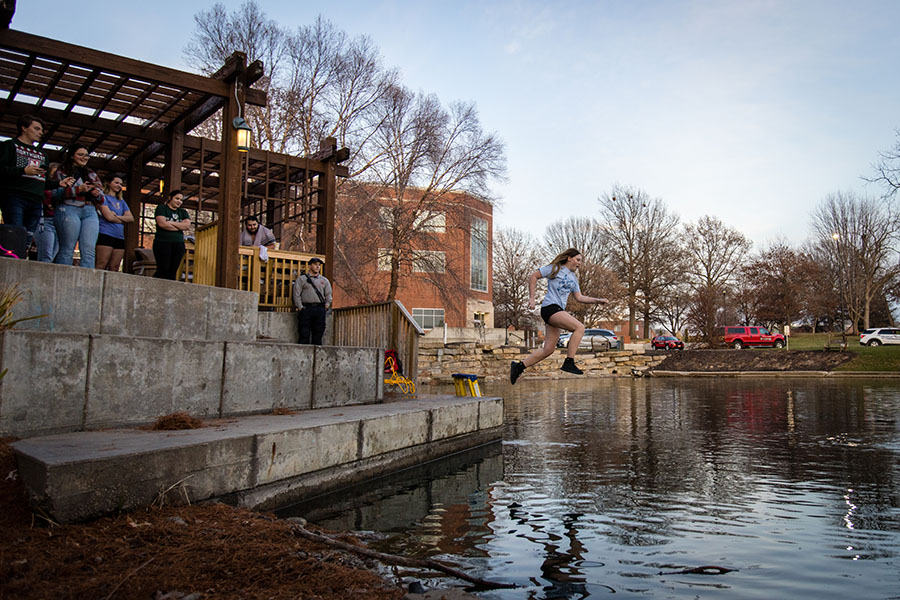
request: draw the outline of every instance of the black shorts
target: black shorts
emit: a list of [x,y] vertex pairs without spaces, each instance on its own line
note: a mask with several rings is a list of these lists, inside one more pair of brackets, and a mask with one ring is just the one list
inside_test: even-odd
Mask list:
[[111,247],[114,249],[125,249],[125,239],[116,238],[102,233],[99,233],[97,239],[96,246],[106,246]]
[[551,316],[558,312],[562,312],[565,310],[557,304],[551,304],[546,306],[541,307],[540,313],[542,319],[547,325],[551,325],[549,320]]

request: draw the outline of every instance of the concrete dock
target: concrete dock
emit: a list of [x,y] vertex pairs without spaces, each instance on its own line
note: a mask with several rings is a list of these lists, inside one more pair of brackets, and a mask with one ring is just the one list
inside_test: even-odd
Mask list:
[[60,522],[70,522],[159,502],[180,504],[215,499],[249,507],[269,509],[416,464],[500,438],[503,419],[502,399],[436,396],[374,404],[309,410],[287,415],[259,415],[217,420],[200,429],[172,431],[129,429],[78,432],[25,439],[13,443],[22,477],[32,494],[36,505]]

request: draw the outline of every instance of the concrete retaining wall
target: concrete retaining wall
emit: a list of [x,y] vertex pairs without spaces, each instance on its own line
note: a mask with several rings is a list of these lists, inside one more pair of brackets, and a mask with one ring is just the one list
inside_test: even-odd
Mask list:
[[7,375],[0,380],[0,436],[25,437],[75,431],[144,424],[169,413],[183,411],[198,417],[222,417],[268,412],[278,408],[303,409],[379,402],[383,397],[380,349],[368,348],[320,347],[268,342],[227,342],[12,330],[0,333],[0,371],[7,369]]
[[44,314],[44,318],[21,322],[16,329],[36,331],[215,341],[254,341],[257,336],[258,293],[188,284],[134,275],[14,259],[0,258],[0,283],[18,283],[24,300],[13,308],[14,319]]

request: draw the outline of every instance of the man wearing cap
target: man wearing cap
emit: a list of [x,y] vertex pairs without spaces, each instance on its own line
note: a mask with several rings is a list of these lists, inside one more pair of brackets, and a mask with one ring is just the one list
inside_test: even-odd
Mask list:
[[322,345],[322,340],[326,324],[326,312],[332,305],[332,287],[329,281],[320,272],[323,261],[317,257],[313,257],[308,261],[307,272],[299,276],[294,283],[292,291],[293,302],[300,310],[298,322],[299,336],[299,344],[305,344]]

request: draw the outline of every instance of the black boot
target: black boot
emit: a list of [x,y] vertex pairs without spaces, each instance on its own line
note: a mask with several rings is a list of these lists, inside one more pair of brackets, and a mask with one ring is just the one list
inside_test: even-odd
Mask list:
[[576,366],[573,358],[567,357],[564,361],[561,367],[561,370],[573,374],[580,375],[584,372]]
[[523,373],[526,368],[523,362],[517,361],[512,361],[510,368],[510,383],[515,384],[520,375]]

